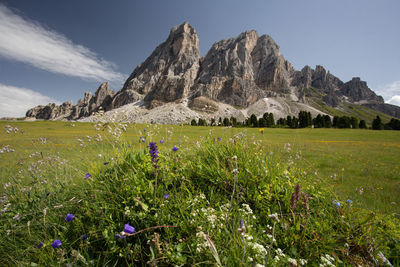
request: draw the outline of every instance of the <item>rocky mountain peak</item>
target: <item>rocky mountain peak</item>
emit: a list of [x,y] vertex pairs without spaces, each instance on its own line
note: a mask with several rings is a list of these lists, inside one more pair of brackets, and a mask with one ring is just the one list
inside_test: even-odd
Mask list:
[[167,40],[158,46],[147,59],[136,68],[125,83],[123,88],[115,97],[113,101],[113,108],[117,107],[143,99],[148,107],[154,107],[165,103],[179,100],[187,96],[189,89],[193,84],[199,68],[200,53],[198,36],[194,28],[186,22],[172,28]]

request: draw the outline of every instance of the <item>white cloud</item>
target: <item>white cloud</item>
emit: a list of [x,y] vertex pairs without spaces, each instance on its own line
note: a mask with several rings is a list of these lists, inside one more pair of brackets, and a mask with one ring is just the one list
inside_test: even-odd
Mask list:
[[29,89],[11,86],[5,85],[0,83],[0,117],[24,117],[27,110],[35,106],[40,105],[45,105],[49,103],[53,103],[60,104],[59,101],[53,99],[49,97]]
[[46,28],[37,22],[29,20],[12,11],[4,5],[0,4],[0,55],[6,58],[23,62],[48,71],[97,81],[113,81],[117,83],[121,83],[124,77],[121,73],[114,71],[114,65],[111,63],[100,58],[93,52],[83,46],[75,44],[65,36],[50,29]]
[[393,96],[389,101],[388,99],[387,103],[394,105],[400,106],[400,95],[397,95]]
[[391,83],[383,86],[380,86],[377,92],[380,96],[381,94],[385,100],[386,103],[390,103],[391,104],[400,106],[400,81],[395,81]]

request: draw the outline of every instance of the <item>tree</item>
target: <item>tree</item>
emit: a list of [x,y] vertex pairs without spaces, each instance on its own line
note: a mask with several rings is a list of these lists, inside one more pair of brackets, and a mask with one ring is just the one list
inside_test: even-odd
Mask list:
[[218,126],[221,126],[222,124],[222,119],[223,118],[219,117],[218,124]]
[[340,116],[337,123],[337,127],[340,128],[350,128],[351,126],[351,121],[350,117],[344,116],[341,117]]
[[362,129],[366,129],[367,128],[366,123],[366,121],[364,120],[360,120],[359,124],[359,128]]
[[212,118],[210,124],[211,126],[215,126],[216,122],[215,118]]
[[267,123],[267,127],[271,127],[275,126],[275,122],[274,118],[273,113],[269,113],[268,116],[266,123]]
[[196,126],[197,124],[196,120],[194,119],[192,119],[191,124],[192,126]]
[[267,125],[267,121],[263,118],[265,117],[261,117],[260,119],[259,117],[258,123],[258,127],[265,127]]
[[377,117],[373,120],[372,125],[372,129],[377,130],[382,130],[383,128],[383,124],[380,117],[379,116],[375,116]]
[[288,115],[286,119],[287,123],[288,126],[291,127],[292,127],[292,117]]
[[359,122],[357,118],[352,116],[350,119],[351,125],[351,126],[353,129],[358,128]]
[[292,118],[292,122],[290,127],[293,128],[298,128],[299,126],[299,119],[294,116]]
[[332,127],[332,123],[331,118],[329,115],[325,115],[323,116],[324,122],[324,127],[326,128],[330,128]]
[[251,114],[250,119],[250,126],[254,127],[258,127],[258,120],[255,114]]
[[400,120],[393,118],[392,118],[389,123],[385,124],[385,129],[396,130],[400,130]]
[[229,126],[230,124],[230,123],[229,119],[225,117],[223,121],[223,125],[225,126]]
[[237,125],[237,121],[236,117],[231,117],[230,119],[231,125],[236,126]]
[[201,118],[199,118],[198,122],[198,126],[206,126],[207,124],[206,120]]
[[332,126],[334,127],[338,127],[338,123],[339,117],[338,116],[334,116]]

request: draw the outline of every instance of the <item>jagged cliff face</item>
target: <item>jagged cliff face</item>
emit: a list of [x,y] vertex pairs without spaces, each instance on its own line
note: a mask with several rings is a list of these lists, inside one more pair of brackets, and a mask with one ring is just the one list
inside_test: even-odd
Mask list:
[[51,103],[45,106],[40,105],[31,109],[27,111],[26,116],[29,117],[34,117],[38,119],[77,119],[91,115],[91,114],[100,110],[107,111],[111,109],[111,103],[114,96],[114,91],[110,90],[107,82],[103,82],[100,86],[95,92],[94,96],[89,92],[85,92],[84,99],[82,100],[80,99],[76,105],[73,105],[72,102],[65,102],[59,106],[54,103]]
[[165,103],[183,99],[187,96],[190,88],[193,84],[198,72],[200,56],[199,47],[199,41],[195,29],[186,23],[174,27],[166,41],[157,47],[147,59],[135,69],[125,83],[123,88],[116,96],[113,102],[113,108],[118,107],[124,104],[131,103],[140,99],[144,98],[146,105],[150,107],[158,106]]
[[237,106],[245,107],[268,95],[272,90],[288,87],[291,73],[293,70],[292,66],[280,55],[279,47],[269,36],[265,35],[259,37],[256,31],[250,31],[240,34],[237,38],[233,38],[215,43],[205,57],[201,59],[200,70],[199,74],[192,89],[194,96],[205,96],[214,100]]
[[143,103],[145,107],[151,109],[171,102],[188,104],[188,107],[210,113],[218,109],[218,102],[240,107],[246,108],[261,101],[273,101],[266,106],[273,107],[274,100],[286,101],[287,110],[292,110],[290,102],[300,103],[302,107],[316,110],[311,106],[307,106],[310,98],[305,92],[310,88],[317,91],[317,97],[328,105],[334,107],[346,102],[368,105],[374,109],[382,111],[388,114],[398,114],[398,110],[389,105],[383,103],[382,97],[378,96],[359,78],[354,78],[350,81],[345,83],[333,75],[322,66],[318,66],[314,69],[306,65],[301,71],[296,71],[288,61],[281,55],[279,47],[269,35],[258,36],[257,31],[247,31],[234,38],[220,41],[215,43],[204,57],[200,59],[199,42],[196,30],[186,22],[172,28],[166,41],[159,45],[145,61],[136,67],[125,83],[122,89],[115,95],[108,87],[108,83],[103,83],[92,97],[91,92],[86,92],[83,100],[79,100],[76,105],[66,102],[59,106],[53,104],[35,107],[27,112],[27,116],[42,119],[77,119],[88,116],[101,109],[106,111],[120,107],[134,102]]

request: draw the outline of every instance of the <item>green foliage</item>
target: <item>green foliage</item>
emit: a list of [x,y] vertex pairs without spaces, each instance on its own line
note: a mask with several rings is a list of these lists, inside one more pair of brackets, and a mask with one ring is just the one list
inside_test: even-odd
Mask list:
[[372,125],[372,129],[375,130],[383,130],[384,126],[382,122],[380,117],[378,116],[373,120]]
[[197,123],[195,119],[192,119],[191,124],[193,126],[197,126]]

